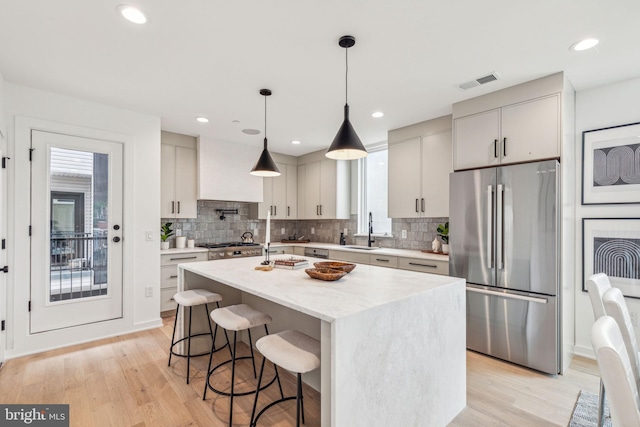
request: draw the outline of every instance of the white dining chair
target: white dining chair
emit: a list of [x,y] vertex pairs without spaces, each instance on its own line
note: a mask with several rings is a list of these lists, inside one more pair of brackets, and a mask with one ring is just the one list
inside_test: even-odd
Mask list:
[[640,361],[638,352],[637,341],[627,306],[622,293],[619,288],[611,288],[604,293],[603,297],[603,301],[605,308],[606,314],[615,320],[619,328],[626,347],[635,381],[638,386],[640,383]]
[[588,291],[594,313],[594,316],[596,320],[600,317],[606,314],[602,298],[605,292],[611,288],[611,284],[607,275],[603,273],[599,273],[590,276],[587,280],[586,286]]
[[[589,277],[586,284],[594,313],[595,321],[606,314],[603,299],[604,293],[611,288],[610,282],[607,275],[602,273],[597,273]],[[599,389],[598,416],[597,427],[602,427],[604,419],[605,399],[605,389],[603,381],[601,379]]]
[[640,426],[640,403],[638,389],[632,372],[631,363],[619,328],[615,320],[609,316],[602,316],[594,323],[591,333],[591,340],[596,357],[602,380],[606,389],[613,426]]

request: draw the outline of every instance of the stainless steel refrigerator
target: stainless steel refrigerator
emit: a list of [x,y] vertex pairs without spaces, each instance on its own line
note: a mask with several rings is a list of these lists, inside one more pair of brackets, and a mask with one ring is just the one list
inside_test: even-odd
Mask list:
[[450,275],[467,279],[467,347],[472,350],[551,374],[559,373],[561,364],[559,280],[560,276],[560,231],[559,227],[560,197],[559,193],[560,171],[559,162],[553,160],[457,172],[450,174],[450,253],[449,257]]

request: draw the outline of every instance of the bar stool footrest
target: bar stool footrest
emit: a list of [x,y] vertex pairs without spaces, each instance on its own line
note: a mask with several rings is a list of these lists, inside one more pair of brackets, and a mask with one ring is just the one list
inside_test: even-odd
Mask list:
[[296,400],[298,396],[288,396],[290,397],[285,397],[277,400],[270,403],[261,410],[257,415],[250,427],[256,427],[258,420],[262,414],[268,410],[268,409],[277,404],[290,400]]
[[[198,357],[212,354],[211,353],[211,350],[198,354],[193,355],[181,354],[176,352],[173,348],[178,344],[186,340],[188,340],[189,336],[187,336],[177,341],[171,346],[170,353],[175,356],[180,357]],[[191,334],[191,338],[202,336],[211,336],[209,332],[205,332],[192,335]],[[223,349],[229,345],[225,344],[218,348],[213,350],[214,353]]]
[[[217,389],[210,384],[209,379],[210,377],[216,370],[224,365],[232,362],[231,359],[217,365],[208,372],[206,380],[208,389],[219,395],[230,397],[232,393],[222,391]],[[257,393],[255,388],[250,391],[246,392],[234,392],[233,396],[244,396],[253,394]],[[264,390],[276,381],[277,377],[276,378],[275,374],[271,381],[261,387],[260,391]],[[236,361],[241,360],[248,359],[252,359],[252,356],[244,356],[235,358]]]

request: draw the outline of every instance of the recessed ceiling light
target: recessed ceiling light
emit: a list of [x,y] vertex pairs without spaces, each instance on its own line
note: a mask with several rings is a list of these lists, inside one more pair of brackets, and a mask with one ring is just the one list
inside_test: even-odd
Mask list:
[[581,51],[586,50],[592,48],[598,44],[600,40],[593,38],[588,38],[577,42],[572,45],[571,44],[570,50],[577,51]]
[[260,134],[260,131],[256,129],[243,129],[242,132],[249,135],[255,135]]
[[292,140],[291,143],[295,145],[297,145],[301,144],[301,141],[297,140]]
[[377,112],[372,113],[372,117],[376,118],[380,118],[384,116],[384,113],[379,111]]
[[208,123],[209,121],[209,119],[205,117],[200,116],[196,118],[197,121],[201,123]]
[[139,24],[143,24],[147,22],[147,18],[141,10],[133,6],[129,5],[120,5],[116,8],[124,18],[133,23]]

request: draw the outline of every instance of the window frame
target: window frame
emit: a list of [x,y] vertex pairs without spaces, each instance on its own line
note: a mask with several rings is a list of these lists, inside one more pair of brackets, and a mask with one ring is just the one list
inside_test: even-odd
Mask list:
[[[367,173],[366,163],[369,156],[367,156],[357,160],[358,170],[358,180],[357,184],[358,192],[357,223],[357,231],[356,235],[368,235],[368,222],[367,199],[367,191],[368,185],[366,177]],[[368,153],[373,153],[386,150],[388,153],[388,145],[387,140],[379,143],[368,145],[367,148]],[[371,235],[378,237],[393,237],[392,232],[392,224],[390,221],[389,225],[389,229],[381,232],[375,232]],[[388,159],[387,161],[387,180],[388,178]],[[388,200],[388,190],[387,192],[387,202]]]

